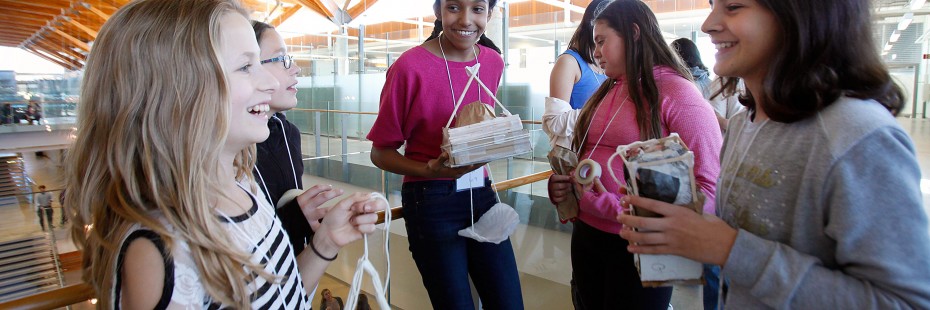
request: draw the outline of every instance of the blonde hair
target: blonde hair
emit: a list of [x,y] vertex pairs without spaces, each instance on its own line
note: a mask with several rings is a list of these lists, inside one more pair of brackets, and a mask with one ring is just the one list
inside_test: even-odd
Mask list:
[[[259,265],[249,261],[249,253],[237,246],[228,235],[215,233],[226,230],[212,207],[220,191],[216,182],[220,175],[219,154],[226,140],[229,118],[229,92],[223,64],[220,58],[220,19],[227,14],[247,14],[235,0],[141,0],[132,2],[119,9],[103,26],[88,57],[82,85],[82,100],[78,112],[78,132],[74,147],[68,152],[66,178],[68,189],[64,200],[74,214],[72,237],[77,245],[84,250],[84,280],[95,288],[103,309],[113,308],[111,297],[114,288],[120,244],[132,226],[137,223],[156,232],[170,249],[180,241],[187,243],[206,292],[216,301],[238,308],[249,308],[250,294],[244,284],[258,274],[267,277]],[[242,151],[236,158],[237,178],[243,178],[254,166],[254,146]],[[173,228],[170,232],[164,223],[150,215],[154,212]]]

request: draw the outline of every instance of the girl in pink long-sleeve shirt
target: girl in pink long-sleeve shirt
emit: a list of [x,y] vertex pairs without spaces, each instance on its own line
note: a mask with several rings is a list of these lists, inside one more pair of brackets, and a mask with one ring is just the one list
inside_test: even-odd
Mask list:
[[[437,19],[433,33],[423,44],[403,53],[387,72],[387,80],[382,91],[379,114],[368,136],[372,143],[371,161],[380,168],[404,176],[402,191],[403,214],[408,235],[409,248],[430,298],[432,309],[475,309],[469,282],[470,278],[479,295],[482,307],[489,309],[524,309],[522,294],[513,248],[509,239],[499,243],[480,242],[458,235],[458,231],[472,225],[472,213],[477,222],[497,201],[487,178],[477,187],[459,192],[455,180],[483,165],[452,168],[442,165],[449,157],[440,149],[443,128],[453,112],[455,101],[465,92],[464,104],[479,101],[493,106],[494,100],[474,84],[465,90],[468,75],[465,68],[480,63],[479,77],[492,91],[496,91],[504,69],[504,63],[495,45],[483,34],[496,0],[465,1],[435,0],[434,7]],[[397,149],[406,144],[403,155]]]
[[[609,79],[594,95],[579,115],[573,145],[579,152],[579,159],[591,158],[607,170],[607,160],[619,146],[678,133],[695,155],[695,174],[699,189],[707,198],[703,211],[713,212],[713,200],[719,168],[718,159],[722,141],[713,110],[687,77],[690,73],[665,43],[655,17],[647,5],[635,0],[621,0],[611,3],[595,20],[595,54]],[[572,239],[572,255],[573,275],[577,286],[576,301],[583,309],[667,309],[672,288],[643,288],[625,240],[618,236],[621,226],[615,219],[621,211],[619,188],[625,184],[617,183],[605,172],[604,177],[583,188],[569,177],[554,175],[550,178],[550,198],[556,203],[571,193],[573,186],[580,197],[579,221],[575,221]],[[621,165],[614,163],[614,173],[619,176],[623,174]]]

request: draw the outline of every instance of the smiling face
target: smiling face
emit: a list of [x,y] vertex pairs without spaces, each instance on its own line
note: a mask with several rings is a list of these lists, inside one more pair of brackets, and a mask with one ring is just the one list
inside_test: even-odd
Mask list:
[[[272,97],[270,114],[288,110],[296,107],[297,101],[297,81],[296,77],[300,71],[300,67],[293,61],[290,68],[284,68],[284,62],[277,62],[266,63],[262,65],[265,69],[275,77],[280,85],[274,91]],[[279,57],[284,57],[287,53],[286,46],[283,38],[273,27],[264,31],[259,45],[261,52],[260,59],[264,60]]]
[[717,75],[731,77],[739,77],[744,79],[749,83],[761,85],[763,79],[768,72],[768,66],[776,54],[779,45],[778,40],[781,30],[774,14],[755,0],[715,0],[712,5],[712,10],[702,26],[702,31],[709,34],[717,49],[714,71]]
[[490,17],[490,5],[488,1],[484,0],[442,0],[437,8],[436,15],[442,22],[443,32],[442,36],[443,44],[450,44],[455,51],[471,53],[471,50],[484,32]]
[[220,20],[221,38],[220,59],[223,63],[229,90],[230,108],[229,127],[225,148],[227,152],[237,153],[252,144],[264,141],[269,135],[267,124],[272,94],[280,85],[277,81],[259,62],[260,51],[257,43],[254,39],[255,35],[249,22],[241,15],[230,13],[224,15]]
[[595,47],[594,56],[598,61],[599,66],[604,69],[605,74],[609,77],[615,79],[620,79],[626,72],[626,57],[625,44],[623,39],[606,21],[598,20],[594,26],[594,37]]

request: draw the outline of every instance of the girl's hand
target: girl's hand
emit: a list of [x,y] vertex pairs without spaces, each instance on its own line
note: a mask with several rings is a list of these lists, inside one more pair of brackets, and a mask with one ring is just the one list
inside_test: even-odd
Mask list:
[[681,256],[701,262],[724,266],[737,236],[738,231],[714,215],[706,214],[701,215],[684,207],[642,197],[628,195],[621,198],[621,204],[628,209],[634,206],[663,215],[663,218],[651,218],[634,216],[623,212],[616,219],[625,226],[620,232],[620,236],[630,242],[627,250],[632,253],[647,254],[668,254]]
[[459,167],[454,168],[445,166],[444,163],[449,160],[449,155],[444,151],[438,158],[428,161],[426,166],[428,174],[425,176],[431,178],[450,178],[457,179],[470,172],[484,165],[486,163],[482,163]]
[[607,191],[601,182],[599,178],[593,178],[593,181],[590,183],[585,185],[575,182],[574,184],[576,193],[580,196],[589,191],[593,191],[596,194],[602,194],[607,192]]
[[361,239],[363,235],[374,231],[377,218],[375,212],[387,209],[387,205],[382,199],[371,199],[370,194],[364,193],[355,193],[336,204],[328,211],[317,231],[313,241],[322,254],[332,257],[337,253],[340,248],[354,241]]
[[313,231],[317,231],[320,225],[320,221],[325,215],[329,209],[327,208],[318,208],[323,204],[343,194],[343,190],[339,189],[335,189],[330,185],[315,185],[307,190],[296,198],[297,201],[302,211]]
[[558,204],[568,199],[568,195],[573,195],[572,189],[573,183],[572,177],[568,175],[563,175],[553,174],[549,176],[548,185],[548,190],[550,201],[554,204]]

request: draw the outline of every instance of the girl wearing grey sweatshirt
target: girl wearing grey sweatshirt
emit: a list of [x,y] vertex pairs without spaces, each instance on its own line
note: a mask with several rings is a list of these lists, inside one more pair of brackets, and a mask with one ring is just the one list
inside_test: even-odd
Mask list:
[[651,254],[672,254],[723,266],[722,275],[730,282],[723,306],[732,309],[930,309],[930,235],[919,186],[920,174],[913,143],[893,118],[905,101],[903,92],[893,81],[880,59],[871,36],[870,0],[714,0],[711,13],[702,27],[717,47],[715,73],[729,78],[727,85],[734,88],[738,78],[743,79],[749,93],[740,100],[748,109],[734,117],[728,128],[721,156],[721,175],[717,184],[716,209],[720,217],[700,215],[679,207],[639,197],[625,196],[622,203],[664,214],[664,218],[645,218],[622,214],[617,219],[625,226],[620,235],[630,241],[629,252]]

